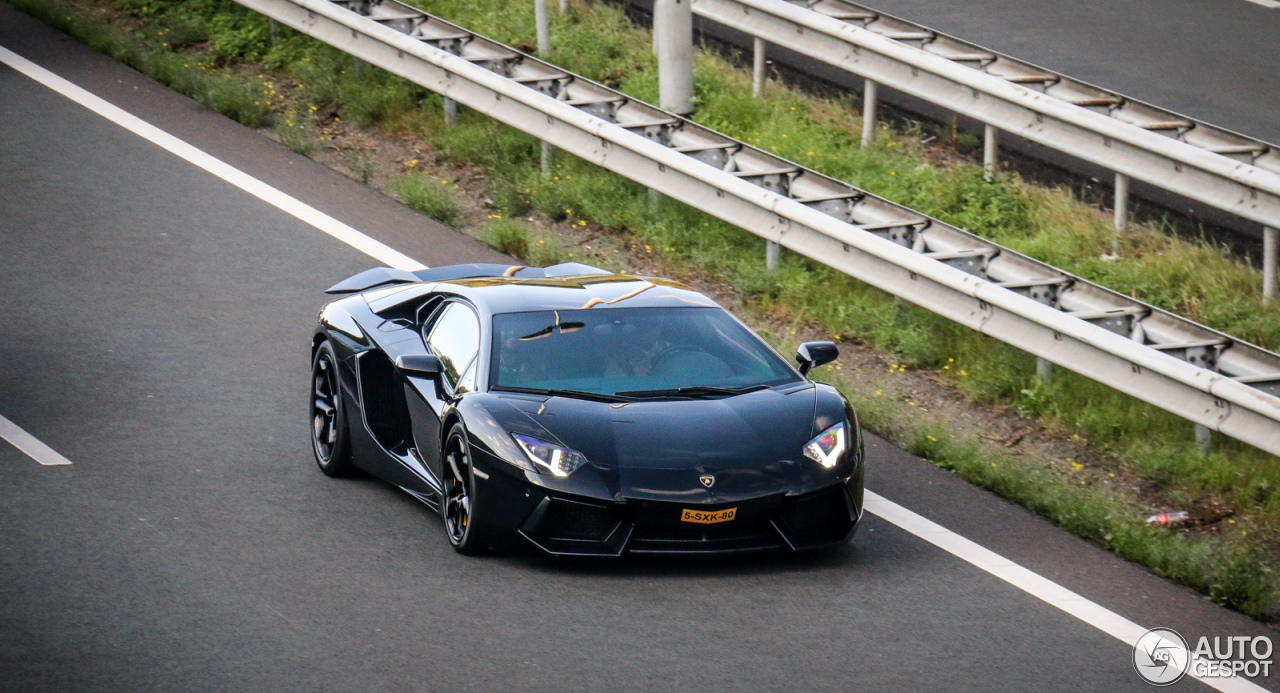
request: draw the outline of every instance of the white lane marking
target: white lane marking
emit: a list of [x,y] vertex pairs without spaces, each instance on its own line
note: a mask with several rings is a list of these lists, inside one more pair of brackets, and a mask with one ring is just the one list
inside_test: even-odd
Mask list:
[[[1031,595],[1132,646],[1148,630],[1116,613],[1071,591],[950,530],[871,491],[865,490],[865,509],[879,517]],[[1197,677],[1190,670],[1187,675],[1225,693],[1265,693],[1265,689],[1243,678],[1213,678]]]
[[[333,236],[390,266],[411,271],[427,267],[393,249],[235,169],[1,47],[0,60],[111,120]],[[866,510],[1043,601],[1132,646],[1147,629],[875,493],[866,490]],[[1201,679],[1205,684],[1225,693],[1255,693],[1264,689],[1244,679]],[[30,439],[60,459],[66,460],[32,438]]]
[[1280,8],[1280,1],[1274,0],[1247,0],[1247,1],[1265,8],[1274,9]]
[[407,271],[426,269],[424,265],[291,196],[286,194],[119,108],[5,48],[0,46],[0,62],[183,159],[374,258],[388,266]]
[[0,438],[4,439],[42,465],[49,466],[71,465],[72,462],[0,414]]

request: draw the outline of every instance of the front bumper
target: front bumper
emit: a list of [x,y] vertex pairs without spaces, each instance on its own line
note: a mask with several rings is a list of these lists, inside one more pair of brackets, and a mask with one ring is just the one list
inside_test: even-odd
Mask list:
[[[531,545],[551,555],[616,556],[623,554],[725,554],[783,550],[807,550],[824,548],[844,543],[855,529],[861,514],[862,489],[851,480],[802,495],[775,494],[731,503],[699,504],[629,499],[607,505],[598,501],[544,493],[517,531]],[[697,524],[680,520],[685,510],[712,512],[735,508],[734,520],[712,524]]]

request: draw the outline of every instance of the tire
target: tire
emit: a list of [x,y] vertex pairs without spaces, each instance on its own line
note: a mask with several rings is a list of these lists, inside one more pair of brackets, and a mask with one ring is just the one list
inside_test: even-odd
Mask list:
[[311,410],[313,454],[321,471],[330,477],[341,477],[353,475],[356,470],[351,460],[350,437],[343,401],[337,357],[330,342],[325,339],[316,350],[313,357],[311,386]]
[[470,448],[465,429],[461,423],[455,423],[448,433],[443,451],[444,461],[444,497],[441,507],[446,535],[455,551],[464,555],[479,555],[487,552],[488,547],[476,522],[477,510],[475,487],[475,477],[471,464]]

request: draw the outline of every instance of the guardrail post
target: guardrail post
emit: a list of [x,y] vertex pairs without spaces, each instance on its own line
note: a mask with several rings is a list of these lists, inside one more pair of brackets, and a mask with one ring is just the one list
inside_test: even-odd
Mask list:
[[767,44],[764,40],[757,37],[753,42],[753,96],[758,97],[762,96],[765,78],[766,48]]
[[269,18],[269,35],[270,41],[273,45],[280,40],[280,24],[277,20]]
[[445,123],[447,127],[452,127],[456,125],[457,119],[457,102],[449,97],[444,97],[444,104],[443,111]]
[[[549,21],[547,6],[547,0],[535,0],[535,15],[537,50],[540,57],[546,58],[550,52]],[[540,151],[540,165],[542,176],[547,177],[551,176],[552,159],[554,148],[547,141],[542,141]]]
[[1275,299],[1277,292],[1277,255],[1280,251],[1280,243],[1280,229],[1267,226],[1263,230],[1264,234],[1263,253],[1263,268],[1264,272],[1263,283],[1263,302],[1269,302]]
[[550,51],[549,32],[549,21],[547,7],[547,0],[535,0],[535,17],[538,55],[544,58],[548,56]]
[[1194,424],[1196,446],[1197,450],[1200,455],[1207,455],[1211,450],[1211,430],[1206,426],[1199,424]]
[[659,52],[660,108],[679,115],[687,115],[693,111],[692,44],[692,0],[655,0],[657,6],[662,8],[657,15],[656,33],[660,33]]
[[877,100],[877,83],[867,78],[864,82],[863,124],[861,146],[866,147],[870,145],[874,137]]
[[1052,368],[1053,364],[1049,361],[1041,357],[1037,357],[1036,362],[1036,366],[1037,376],[1040,381],[1047,383],[1052,380]]
[[1119,236],[1127,229],[1128,219],[1129,176],[1116,172],[1114,191],[1114,226],[1117,234],[1112,243],[1112,254],[1119,254]]
[[998,129],[987,123],[984,127],[984,146],[983,157],[984,179],[988,182],[994,181],[997,165]]
[[559,10],[562,14],[568,12],[568,0],[560,0],[559,5]]
[[780,256],[780,245],[773,241],[766,241],[766,268],[771,271],[778,268]]
[[663,4],[660,0],[654,0],[651,19],[652,23],[651,27],[652,41],[652,51],[655,56],[659,56],[661,32],[659,29],[662,23],[660,18],[662,10]]

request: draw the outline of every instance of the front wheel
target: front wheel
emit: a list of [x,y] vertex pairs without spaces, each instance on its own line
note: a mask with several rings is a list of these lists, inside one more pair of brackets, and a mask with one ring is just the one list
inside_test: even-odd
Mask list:
[[475,523],[476,511],[475,478],[472,468],[472,457],[465,429],[459,422],[451,428],[446,440],[444,460],[445,486],[443,508],[445,530],[451,544],[458,553],[466,555],[477,555],[485,552],[487,548]]
[[313,360],[311,399],[312,439],[314,456],[322,472],[329,476],[337,477],[352,475],[355,470],[351,460],[349,433],[342,400],[341,385],[337,358],[330,342],[326,339],[317,347]]

